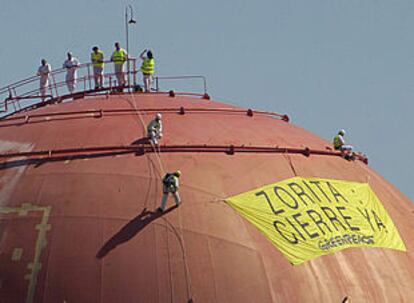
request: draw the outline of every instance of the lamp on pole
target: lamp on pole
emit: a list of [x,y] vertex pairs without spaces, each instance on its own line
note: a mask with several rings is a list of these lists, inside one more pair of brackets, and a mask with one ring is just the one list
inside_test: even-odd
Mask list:
[[[129,57],[129,24],[135,24],[136,22],[133,17],[133,9],[131,5],[127,5],[125,9],[125,19],[126,39],[126,47],[128,55]],[[130,85],[131,87],[130,78],[130,62],[128,59],[127,63],[127,67],[128,87],[129,92],[130,90]],[[128,8],[130,13],[129,15],[128,13]]]

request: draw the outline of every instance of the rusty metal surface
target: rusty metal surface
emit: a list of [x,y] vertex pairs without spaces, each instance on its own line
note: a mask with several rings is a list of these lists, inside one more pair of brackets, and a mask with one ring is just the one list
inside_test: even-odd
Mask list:
[[[38,162],[23,158],[1,159],[0,174],[0,302],[187,302],[192,298],[194,302],[340,302],[346,296],[351,296],[354,302],[410,302],[414,300],[414,237],[413,204],[394,187],[363,163],[322,155],[240,153],[164,152],[158,157],[156,153],[85,155],[77,157],[44,158]],[[396,225],[407,247],[407,253],[382,248],[352,248],[314,259],[294,267],[258,231],[223,202],[224,198],[296,175],[369,182]],[[47,117],[47,113],[122,108],[126,109],[165,108],[237,108],[230,105],[187,97],[144,94],[137,94],[133,97],[126,95],[100,97],[47,106],[24,114],[46,114],[40,122],[0,127],[0,152],[5,153],[105,146],[129,146],[146,135],[144,126],[154,114],[125,113],[104,115],[100,117],[83,116]],[[327,151],[328,143],[299,127],[265,115],[247,115],[228,112],[167,112],[163,114],[164,132],[163,145],[221,145],[305,148]],[[169,200],[169,209],[163,216],[153,211],[159,206],[162,192],[160,178],[163,169],[171,171],[179,168],[183,172],[180,192],[184,203],[178,208]]]

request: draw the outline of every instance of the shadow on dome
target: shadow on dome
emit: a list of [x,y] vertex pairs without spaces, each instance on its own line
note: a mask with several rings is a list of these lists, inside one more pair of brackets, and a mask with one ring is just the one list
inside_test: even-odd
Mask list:
[[149,224],[153,221],[174,210],[178,205],[174,205],[163,212],[155,211],[148,211],[145,207],[141,213],[130,221],[118,231],[115,235],[110,238],[98,252],[96,255],[96,259],[101,259],[105,257],[110,251],[114,249],[119,245],[130,240],[137,234],[141,231]]

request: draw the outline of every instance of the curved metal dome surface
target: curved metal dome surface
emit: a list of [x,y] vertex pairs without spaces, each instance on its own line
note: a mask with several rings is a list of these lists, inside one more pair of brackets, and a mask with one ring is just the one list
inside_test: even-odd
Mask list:
[[[346,295],[356,302],[414,302],[414,235],[413,204],[393,186],[362,162],[345,160],[329,151],[329,143],[307,131],[269,114],[249,111],[227,104],[178,95],[137,93],[100,96],[52,105],[14,115],[0,121],[0,148],[2,156],[0,171],[0,302],[16,302],[208,302],[341,302]],[[263,234],[223,201],[228,197],[295,176],[336,179],[369,183],[393,221],[407,248],[406,252],[382,248],[349,248],[293,266]],[[162,196],[162,174],[177,169],[182,171],[180,192],[183,202],[178,208],[170,198],[167,211],[162,214],[156,212]],[[145,127],[157,111],[163,114],[164,136],[157,154],[144,144]]]

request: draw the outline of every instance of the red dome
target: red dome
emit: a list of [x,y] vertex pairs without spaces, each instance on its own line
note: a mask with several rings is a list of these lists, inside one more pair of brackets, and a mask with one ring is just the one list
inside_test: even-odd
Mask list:
[[[247,110],[221,103],[177,95],[139,93],[132,95],[111,95],[52,105],[12,116],[0,121],[0,148],[2,156],[0,175],[0,296],[3,302],[184,302],[191,300],[195,302],[340,302],[347,295],[356,302],[411,302],[414,298],[414,272],[412,203],[390,184],[360,161],[346,161],[330,150],[329,143],[275,115]],[[396,226],[407,248],[407,252],[378,248],[349,248],[293,266],[258,230],[224,202],[225,198],[295,176],[327,178],[369,183]],[[155,212],[161,200],[163,173],[179,169],[182,173],[180,192],[183,202],[177,209],[169,199],[169,210],[162,214]],[[162,113],[164,130],[159,153],[155,153],[145,141],[146,125],[158,111]]]

